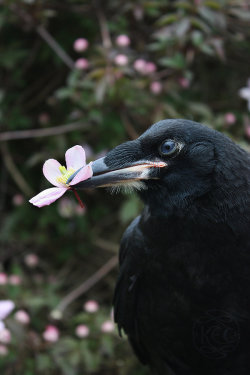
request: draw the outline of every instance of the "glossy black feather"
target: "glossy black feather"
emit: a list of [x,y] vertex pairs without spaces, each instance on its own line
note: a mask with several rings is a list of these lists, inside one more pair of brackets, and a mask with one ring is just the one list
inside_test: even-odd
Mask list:
[[146,206],[141,215],[133,221],[124,234],[120,250],[120,270],[114,297],[115,319],[120,329],[126,333],[136,354],[143,364],[147,364],[159,375],[250,375],[250,177],[250,155],[220,133],[196,123],[184,120],[167,120],[156,124],[136,140],[119,146],[108,154],[105,161],[108,166],[118,166],[128,162],[145,158],[153,160],[160,159],[158,148],[162,141],[169,138],[182,142],[183,148],[180,153],[168,160],[169,166],[167,172],[159,171],[159,180],[147,181],[147,189],[139,193]]

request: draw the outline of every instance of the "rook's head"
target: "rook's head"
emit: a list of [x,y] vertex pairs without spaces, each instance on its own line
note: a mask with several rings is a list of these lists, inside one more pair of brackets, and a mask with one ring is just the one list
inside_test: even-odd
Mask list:
[[230,184],[244,166],[244,160],[247,156],[246,152],[232,142],[229,138],[214,130],[195,122],[181,119],[161,121],[153,125],[137,139],[121,144],[109,152],[105,158],[96,160],[93,164],[94,174],[92,178],[79,184],[78,188],[112,187],[113,189],[117,188],[136,189],[144,201],[154,207],[165,207],[169,210],[174,209],[185,209],[192,201],[203,199],[217,189],[230,190]]

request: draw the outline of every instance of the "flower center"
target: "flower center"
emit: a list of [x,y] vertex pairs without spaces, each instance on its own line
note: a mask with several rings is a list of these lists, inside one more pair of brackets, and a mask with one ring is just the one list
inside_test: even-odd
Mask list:
[[57,182],[61,183],[68,186],[70,185],[66,183],[69,178],[75,173],[75,170],[72,168],[71,167],[68,171],[65,167],[66,166],[60,166],[59,169],[62,175],[63,176],[61,176],[57,178]]

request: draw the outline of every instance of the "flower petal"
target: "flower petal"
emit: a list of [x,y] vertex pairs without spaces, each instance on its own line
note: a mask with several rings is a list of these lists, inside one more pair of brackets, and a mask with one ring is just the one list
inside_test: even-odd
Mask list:
[[91,165],[91,163],[86,166],[80,169],[79,171],[73,179],[70,184],[71,185],[69,186],[74,185],[91,177],[92,177],[93,173]]
[[67,150],[65,154],[65,157],[67,169],[68,170],[71,168],[75,169],[73,170],[77,170],[80,168],[85,166],[86,164],[86,159],[85,152],[82,146],[78,145],[75,146]]
[[61,187],[59,188],[50,188],[43,191],[31,199],[30,198],[29,202],[38,207],[43,207],[41,206],[49,205],[56,200],[62,196],[67,190],[67,188]]
[[47,180],[53,184],[55,186],[60,187],[63,185],[58,182],[57,183],[57,178],[61,176],[61,173],[59,169],[61,165],[57,160],[53,159],[50,159],[46,161],[43,166],[43,173]]
[[250,100],[250,88],[243,88],[239,90],[239,93],[240,97],[244,98],[245,99]]
[[0,321],[0,331],[4,329],[5,327],[5,326],[4,322]]
[[11,312],[14,309],[15,305],[13,301],[9,300],[3,300],[1,301],[0,302],[0,321],[6,318]]

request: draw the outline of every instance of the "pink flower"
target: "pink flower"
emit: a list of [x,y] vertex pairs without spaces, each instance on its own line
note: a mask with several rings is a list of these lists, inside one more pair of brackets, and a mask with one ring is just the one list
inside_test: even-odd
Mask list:
[[116,64],[120,66],[124,66],[128,64],[128,57],[126,55],[122,54],[118,54],[115,58],[114,60]]
[[150,90],[153,94],[157,95],[157,94],[161,93],[162,89],[162,85],[161,82],[157,81],[153,81],[155,82],[152,82],[150,86]]
[[225,121],[227,125],[231,125],[235,123],[236,119],[235,115],[234,114],[229,112],[230,113],[226,113],[224,119],[225,117]]
[[6,356],[8,353],[8,348],[4,345],[0,345],[0,356]]
[[88,39],[83,38],[79,38],[77,39],[76,39],[74,43],[74,47],[75,51],[79,52],[83,52],[84,51],[88,48],[89,44],[87,40]]
[[67,169],[63,166],[55,159],[50,159],[45,162],[43,166],[43,173],[47,180],[51,182],[56,187],[47,189],[43,191],[31,199],[29,202],[36,206],[41,207],[50,204],[59,198],[68,190],[74,185],[91,177],[93,173],[91,166],[91,164],[86,165],[86,161],[84,149],[81,146],[77,145],[67,150],[65,156]]
[[20,285],[21,283],[21,279],[19,275],[12,274],[14,275],[10,275],[8,280],[9,282],[9,284],[16,286]]
[[32,253],[28,254],[27,254],[24,259],[25,263],[28,267],[33,268],[37,266],[39,262],[39,259],[37,255]]
[[0,342],[6,344],[10,343],[11,341],[11,333],[8,329],[4,328],[0,330]]
[[157,68],[155,64],[152,62],[146,62],[144,70],[144,74],[150,74],[155,72]]
[[84,207],[82,207],[78,205],[75,207],[75,214],[78,216],[83,216],[86,212],[86,208]]
[[157,68],[155,64],[152,62],[148,62],[143,59],[137,59],[136,61],[135,59],[134,66],[133,64],[135,70],[142,74],[148,75],[155,72]]
[[43,112],[39,114],[38,119],[38,120],[41,125],[45,125],[49,123],[50,119],[50,117],[48,113],[47,112]]
[[75,331],[76,335],[80,338],[84,338],[88,336],[89,334],[89,329],[86,325],[82,324],[77,326]]
[[145,71],[146,61],[143,59],[139,59],[135,60],[135,61],[133,65],[135,70],[139,72],[139,73],[143,73]]
[[[3,300],[1,301],[0,302],[0,332],[5,329],[5,326],[3,321],[11,312],[14,309],[15,305],[13,301],[9,300]],[[1,338],[0,340],[1,342]]]
[[89,65],[89,63],[87,59],[83,58],[78,58],[80,59],[77,59],[75,63],[75,67],[80,70],[84,70],[88,69]]
[[190,86],[190,82],[187,78],[183,77],[180,77],[182,78],[178,78],[180,79],[178,80],[181,87],[184,88],[188,88]]
[[29,314],[25,311],[24,310],[20,310],[16,312],[14,316],[16,320],[20,323],[25,325],[29,323],[30,322],[30,318]]
[[113,331],[114,331],[115,325],[114,327],[114,323],[110,320],[108,320],[104,322],[101,326],[101,331],[104,333],[109,333]]
[[8,276],[4,273],[0,273],[0,285],[6,285],[8,281]]
[[21,194],[15,194],[12,199],[12,202],[14,206],[21,206],[24,202],[24,196]]
[[65,197],[63,197],[60,201],[58,205],[58,210],[61,217],[68,218],[73,217],[75,213],[75,208],[78,207],[79,207],[72,199]]
[[248,79],[247,84],[247,86],[239,90],[239,96],[247,101],[248,110],[250,111],[250,79]]
[[99,304],[94,300],[90,300],[88,301],[84,304],[84,308],[86,312],[90,313],[94,313],[98,311],[99,309]]
[[116,39],[116,44],[121,47],[126,47],[130,45],[130,38],[126,35],[119,35]]
[[49,342],[57,342],[59,338],[59,331],[57,327],[53,325],[48,325],[43,333],[43,339]]

